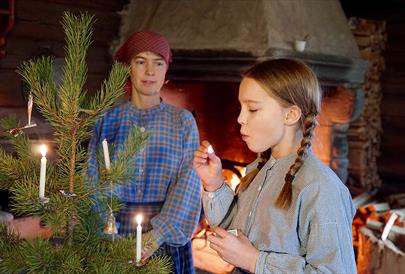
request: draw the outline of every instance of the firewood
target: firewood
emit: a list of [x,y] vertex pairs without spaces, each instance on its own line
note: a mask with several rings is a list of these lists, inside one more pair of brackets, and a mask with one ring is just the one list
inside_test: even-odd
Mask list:
[[365,78],[363,85],[364,95],[364,101],[363,112],[357,120],[351,123],[348,135],[349,143],[349,168],[350,176],[356,179],[357,183],[369,190],[379,186],[381,182],[376,161],[377,157],[380,153],[380,147],[382,131],[381,118],[381,111],[380,107],[382,98],[381,85],[380,81],[382,72],[385,68],[385,61],[383,53],[387,39],[386,30],[386,23],[383,21],[376,21],[358,18],[350,18],[349,23],[356,40],[359,47],[361,56],[369,62],[369,66]]

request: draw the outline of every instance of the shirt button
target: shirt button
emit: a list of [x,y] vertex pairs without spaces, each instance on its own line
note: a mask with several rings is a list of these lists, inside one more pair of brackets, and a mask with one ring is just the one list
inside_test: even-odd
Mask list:
[[251,217],[252,213],[252,211],[250,211],[248,217],[249,215],[249,219]]
[[262,187],[261,184],[258,188],[259,193]]
[[141,174],[144,170],[143,169],[139,169],[139,171]]
[[214,199],[215,194],[213,192],[209,192],[208,194],[208,198],[212,199],[213,197]]
[[145,127],[140,127],[140,130],[141,132],[145,132]]

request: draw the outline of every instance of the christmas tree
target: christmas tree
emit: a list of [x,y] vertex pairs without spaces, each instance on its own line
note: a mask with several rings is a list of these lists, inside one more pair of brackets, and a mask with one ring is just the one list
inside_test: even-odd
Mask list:
[[[97,176],[90,177],[87,172],[87,159],[85,141],[89,139],[92,125],[100,114],[112,105],[122,94],[124,85],[129,73],[129,67],[119,63],[113,64],[108,79],[104,81],[100,90],[91,97],[84,89],[87,71],[85,59],[91,40],[94,17],[86,13],[77,15],[67,12],[63,14],[62,22],[66,42],[62,84],[56,84],[53,75],[53,58],[43,57],[23,63],[18,71],[30,89],[29,117],[27,126],[21,126],[15,118],[7,118],[0,121],[0,125],[4,130],[14,148],[14,153],[10,154],[0,147],[0,188],[8,190],[11,196],[11,211],[18,216],[36,215],[40,217],[45,226],[51,229],[52,235],[50,239],[37,238],[33,240],[22,239],[5,225],[0,225],[0,273],[170,273],[170,264],[167,258],[153,258],[140,268],[133,263],[135,256],[135,237],[115,237],[116,230],[113,212],[119,211],[120,203],[113,194],[114,185],[123,183],[132,176],[130,167],[134,160],[134,155],[141,149],[147,138],[146,134],[135,127],[122,147],[113,148],[118,151],[110,166],[108,156],[103,160],[103,151],[101,147],[99,153],[99,172]],[[53,126],[57,154],[56,161],[46,162],[45,151],[41,160],[37,152],[33,151],[33,144],[24,133],[25,128],[33,126],[30,116],[33,101],[43,116]]]

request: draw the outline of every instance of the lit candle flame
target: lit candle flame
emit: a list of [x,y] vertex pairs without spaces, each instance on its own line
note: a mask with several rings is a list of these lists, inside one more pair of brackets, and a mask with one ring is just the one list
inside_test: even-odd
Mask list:
[[207,152],[210,154],[214,153],[213,147],[211,145],[207,148]]
[[143,217],[141,216],[143,215],[139,214],[136,216],[136,221],[139,226],[142,222]]
[[46,155],[47,149],[46,144],[45,146],[44,144],[40,146],[40,151],[43,157],[47,156]]

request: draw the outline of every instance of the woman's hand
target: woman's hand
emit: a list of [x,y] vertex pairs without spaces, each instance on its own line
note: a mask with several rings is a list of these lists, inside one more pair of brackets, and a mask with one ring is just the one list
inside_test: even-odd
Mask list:
[[155,251],[159,249],[159,246],[153,237],[152,232],[152,230],[148,232],[143,234],[144,242],[143,248],[142,250],[141,263],[142,265],[146,263],[154,253]]
[[238,230],[238,236],[235,235],[221,228],[217,227],[213,229],[215,234],[213,234],[208,236],[208,240],[210,241],[210,247],[217,252],[222,259],[231,264],[235,266],[243,269],[253,273],[255,272],[256,262],[259,256],[259,251],[251,243],[248,238],[244,235]]
[[205,190],[212,192],[220,188],[223,183],[222,166],[220,158],[216,156],[212,148],[211,144],[207,141],[203,141],[200,146],[194,154],[194,158],[193,163],[194,168],[201,179],[204,186]]

